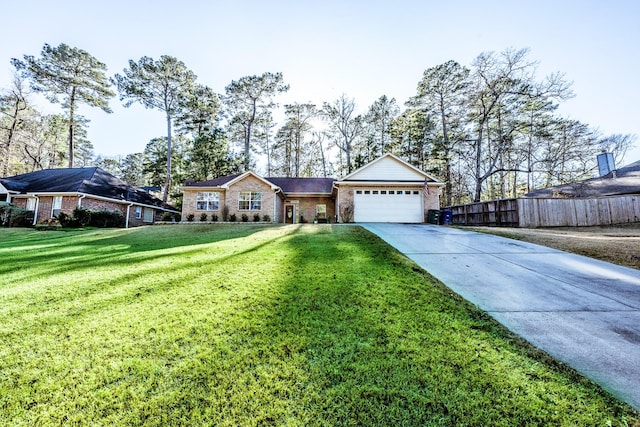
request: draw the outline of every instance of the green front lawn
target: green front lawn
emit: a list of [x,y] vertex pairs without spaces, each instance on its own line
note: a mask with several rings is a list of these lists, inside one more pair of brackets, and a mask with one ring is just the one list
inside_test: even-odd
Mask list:
[[58,232],[0,229],[0,425],[185,425],[256,426],[359,425],[365,426],[484,425],[634,425],[639,415],[581,377],[518,340],[373,235],[357,227],[324,225],[291,226],[241,225],[156,226],[135,229]]

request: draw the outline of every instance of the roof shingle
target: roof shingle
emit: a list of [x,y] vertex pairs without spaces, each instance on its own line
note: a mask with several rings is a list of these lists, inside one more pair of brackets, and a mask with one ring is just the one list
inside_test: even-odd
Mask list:
[[75,168],[47,169],[0,179],[0,181],[7,190],[22,193],[81,193],[113,199],[137,203],[174,211],[177,209],[137,187],[132,186],[98,167],[90,168]]

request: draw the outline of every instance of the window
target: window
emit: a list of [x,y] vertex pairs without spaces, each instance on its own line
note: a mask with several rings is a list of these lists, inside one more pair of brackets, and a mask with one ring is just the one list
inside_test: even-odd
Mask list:
[[152,223],[154,220],[154,209],[146,208],[143,211],[143,222],[148,223]]
[[326,205],[324,204],[317,204],[316,207],[316,216],[319,221],[327,220],[325,219],[327,218],[326,211]]
[[388,193],[389,194],[391,195],[394,194],[394,190],[389,190]]
[[262,192],[239,192],[238,210],[252,210],[254,211],[261,210],[261,204]]
[[54,198],[53,196],[52,211],[52,217],[57,217],[57,215],[61,212],[62,204],[62,196],[55,196]]
[[362,190],[356,190],[356,194],[362,194]]
[[403,191],[401,190],[397,190],[396,193],[398,195],[402,195],[403,193]]
[[381,189],[380,194],[385,195],[387,194],[387,191],[386,190],[382,190]]
[[198,192],[196,198],[196,209],[199,210],[210,211],[214,211],[219,209],[219,193],[215,192]]
[[376,195],[379,194],[379,191],[377,190],[374,190],[373,189],[372,194]]
[[414,195],[418,195],[421,193],[419,191],[415,190],[413,192]]
[[29,198],[27,199],[26,200],[26,210],[29,211],[35,211],[36,198]]
[[135,210],[135,218],[138,219],[142,218],[142,207],[138,206],[137,206]]

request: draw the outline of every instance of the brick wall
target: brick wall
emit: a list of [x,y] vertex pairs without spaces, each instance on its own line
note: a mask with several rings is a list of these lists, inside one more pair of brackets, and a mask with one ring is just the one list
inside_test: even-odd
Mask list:
[[350,221],[353,221],[354,207],[354,191],[352,187],[338,186],[338,196],[335,203],[340,205],[336,206],[338,218],[338,222],[346,222],[347,218],[343,218],[346,209],[350,209],[351,213]]
[[103,200],[95,199],[88,197],[84,197],[81,202],[81,207],[85,209],[97,210],[118,211],[124,216],[126,215],[126,209],[127,205],[112,202]]
[[429,186],[429,194],[424,196],[424,214],[425,222],[427,222],[428,210],[440,210],[440,199],[439,201],[440,188],[435,186]]
[[[345,208],[350,207],[352,216],[354,212],[354,187],[351,187],[342,185],[338,187],[338,196],[337,201],[339,201],[340,206],[335,207],[337,208],[340,222],[345,222],[342,217]],[[428,210],[435,209],[440,209],[440,203],[439,199],[440,189],[436,186],[429,186],[429,195],[423,195],[423,201],[425,220],[426,221]],[[392,187],[387,187],[371,185],[366,187],[371,189],[380,188],[386,189]],[[418,189],[422,192],[422,186]]]
[[298,198],[287,198],[284,203],[285,204],[292,202],[297,201],[298,215],[297,222],[302,217],[305,222],[313,223],[316,213],[316,205],[321,204],[326,205],[327,217],[331,222],[335,221],[334,214],[335,216],[335,201],[330,197],[302,197]]
[[[257,213],[261,219],[266,215],[270,217],[272,222],[282,222],[281,203],[279,197],[270,186],[253,176],[249,175],[240,181],[234,184],[227,190],[191,187],[184,189],[183,194],[182,221],[187,221],[187,217],[190,213],[194,215],[194,221],[198,221],[201,214],[206,213],[209,215],[216,213],[222,222],[222,212],[225,205],[228,207],[229,215],[236,214],[237,221],[241,221],[242,214],[246,214],[249,218],[249,221],[253,221],[253,215]],[[196,201],[197,193],[203,191],[214,192],[220,192],[219,205],[218,211],[202,211],[196,209]],[[246,191],[255,192],[262,192],[261,210],[240,210],[238,202],[240,192]]]
[[[268,215],[274,221],[274,214],[277,214],[274,209],[276,206],[276,200],[277,196],[270,186],[253,176],[250,175],[231,186],[226,194],[225,202],[229,209],[229,214],[236,214],[238,222],[243,214],[248,215],[251,222],[254,214],[258,213],[262,219],[263,215]],[[239,193],[244,191],[258,192],[262,192],[261,210],[240,210],[238,204]]]
[[[209,220],[212,214],[218,215],[219,221],[222,221],[222,210],[225,203],[225,194],[224,190],[215,190],[199,188],[195,187],[196,188],[185,188],[183,192],[182,221],[187,221],[187,217],[190,213],[194,215],[194,221],[198,221],[202,213],[207,213]],[[219,192],[219,209],[215,211],[196,210],[196,198],[198,192]]]

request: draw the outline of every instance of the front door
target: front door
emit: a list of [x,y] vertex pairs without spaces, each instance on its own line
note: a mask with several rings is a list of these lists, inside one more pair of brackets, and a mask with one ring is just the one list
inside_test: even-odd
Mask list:
[[294,205],[290,204],[286,204],[288,205],[285,205],[285,223],[290,224],[294,224],[295,222],[295,209]]

